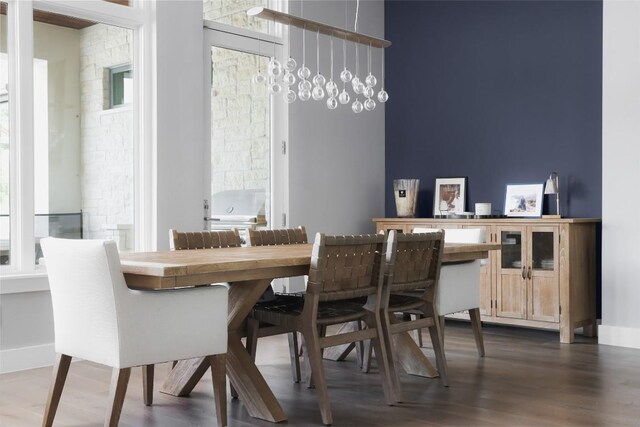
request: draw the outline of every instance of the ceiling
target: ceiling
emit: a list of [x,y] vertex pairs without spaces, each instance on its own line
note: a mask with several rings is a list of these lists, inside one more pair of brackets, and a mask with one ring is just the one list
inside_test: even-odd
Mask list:
[[[96,22],[81,19],[64,15],[41,11],[39,10],[34,10],[34,21],[75,29],[81,29],[95,24]],[[113,3],[119,4],[125,6],[129,6],[129,0],[103,0]],[[6,15],[7,11],[7,2],[0,2],[0,14]]]

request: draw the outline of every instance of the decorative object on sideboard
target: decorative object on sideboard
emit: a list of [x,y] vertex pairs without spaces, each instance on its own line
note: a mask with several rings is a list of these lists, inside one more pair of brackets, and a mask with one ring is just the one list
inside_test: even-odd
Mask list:
[[540,217],[542,213],[543,195],[543,183],[535,184],[507,184],[505,193],[504,214],[510,217]]
[[544,194],[556,194],[556,215],[543,215],[543,217],[548,218],[561,218],[560,210],[559,187],[559,177],[557,172],[552,172],[547,180],[545,185]]
[[393,181],[394,192],[397,214],[398,217],[402,217],[411,218],[415,217],[417,198],[420,179],[397,179]]
[[475,215],[478,216],[486,216],[491,215],[492,211],[492,204],[490,203],[475,203]]
[[[384,49],[392,45],[389,41],[358,33],[358,21],[360,0],[356,0],[354,31],[348,30],[263,7],[255,7],[247,10],[247,15],[302,29],[302,60],[295,76],[294,74],[299,63],[291,57],[282,63],[274,56],[270,59],[266,77],[261,74],[261,69],[253,79],[253,83],[262,84],[266,82],[270,93],[276,95],[282,92],[285,103],[292,104],[297,98],[304,102],[310,99],[321,102],[327,95],[326,106],[333,111],[340,104],[346,105],[354,98],[351,108],[354,113],[374,110],[376,106],[375,98],[381,103],[385,103],[389,97],[384,88]],[[320,34],[330,37],[330,77],[328,81],[320,71]],[[306,65],[306,31],[316,33],[316,74],[310,81],[311,71]],[[343,69],[339,76],[339,80],[334,80],[334,38],[342,39]],[[380,90],[374,98],[375,88],[379,81],[372,72],[372,48],[380,48],[382,60]],[[347,67],[347,40],[355,44],[355,75]],[[367,76],[360,75],[360,45],[367,46]],[[347,83],[351,84],[353,96],[347,90]],[[298,79],[297,92],[293,89],[296,79],[296,74]],[[304,1],[301,1],[301,14],[304,15]],[[364,103],[359,100],[358,95],[364,96]],[[339,92],[339,82],[341,82],[343,91]]]
[[433,216],[440,215],[459,214],[465,212],[466,189],[467,181],[467,177],[453,177],[449,178],[436,178],[435,182]]

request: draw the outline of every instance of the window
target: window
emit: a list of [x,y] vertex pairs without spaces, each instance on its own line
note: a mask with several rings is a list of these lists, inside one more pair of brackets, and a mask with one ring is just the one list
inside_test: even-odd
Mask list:
[[[79,238],[110,238],[117,242],[120,250],[133,250],[133,109],[109,109],[131,103],[133,96],[133,73],[131,65],[120,66],[132,60],[133,30],[87,21],[71,25],[67,24],[70,17],[49,13],[48,23],[34,22],[34,115],[35,123],[34,154],[36,265],[41,255],[38,242],[42,237],[67,235]],[[103,99],[105,93],[110,93],[109,103]],[[43,13],[35,9],[34,18]]]
[[[8,8],[20,13],[10,14],[9,19],[16,20],[16,35],[7,46],[7,5],[0,9],[0,168],[0,238],[1,262],[19,273],[35,269],[42,255],[39,240],[47,236],[70,238],[103,238],[115,240],[121,250],[135,250],[137,224],[141,223],[137,216],[137,172],[135,157],[146,155],[138,130],[144,128],[143,115],[135,100],[143,98],[134,94],[136,90],[143,90],[144,85],[135,85],[134,48],[145,49],[136,32],[145,24],[145,8],[121,7],[131,2],[118,0],[109,10],[108,23],[100,22],[106,15],[98,2],[79,2],[64,8],[65,14],[59,14],[57,2],[42,0],[35,11],[30,3],[9,1]],[[16,122],[16,142],[8,132],[9,98],[21,107]],[[33,58],[12,54],[32,44]],[[19,207],[20,221],[9,221],[14,203]],[[21,76],[29,76],[32,63],[33,78],[9,79],[7,69]],[[33,32],[28,31],[29,25],[20,25],[33,18]],[[17,58],[11,69],[6,63],[13,58]],[[19,173],[21,179],[15,180],[13,173]],[[141,50],[139,58],[147,58]],[[116,105],[128,108],[110,108]]]
[[110,98],[110,108],[112,108],[131,104],[133,97],[133,74],[131,64],[109,68],[110,82],[109,88]]

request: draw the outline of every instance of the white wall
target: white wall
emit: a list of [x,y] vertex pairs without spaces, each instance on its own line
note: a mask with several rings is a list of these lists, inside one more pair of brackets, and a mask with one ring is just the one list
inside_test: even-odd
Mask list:
[[617,1],[605,0],[603,7],[603,172],[602,277],[602,325],[599,331],[599,343],[640,348],[640,311],[637,306],[640,301],[640,277],[637,272],[640,259],[640,222],[636,214],[640,211],[640,192],[638,188],[640,179],[640,1]]
[[157,186],[157,249],[169,249],[168,230],[172,228],[187,230],[200,230],[203,226],[204,170],[205,139],[203,123],[204,117],[204,96],[210,91],[203,87],[204,74],[203,55],[203,0],[158,1],[156,5],[157,27]]
[[[328,110],[324,101],[316,102],[311,100],[304,103],[297,100],[289,109],[290,225],[305,225],[311,239],[315,233],[320,231],[334,234],[353,234],[376,231],[371,218],[384,216],[385,160],[385,138],[384,109],[379,103],[374,111],[354,114],[348,106],[340,105],[335,111]],[[304,1],[304,17],[344,28],[345,16],[345,1]],[[362,1],[360,7],[358,31],[377,37],[384,38],[384,3],[380,1]],[[314,76],[316,67],[314,33],[307,33],[307,64]],[[321,37],[321,72],[329,79],[329,42],[326,37]],[[334,40],[334,80],[339,80],[339,74],[342,69],[342,45],[340,41]],[[300,64],[302,56],[302,44],[300,31],[296,30],[291,34],[292,54]],[[366,48],[360,48],[360,74],[366,77]],[[348,1],[348,25],[352,30],[356,1]],[[354,44],[348,43],[349,69],[355,73]],[[377,66],[373,71],[380,81],[380,53],[375,49],[374,62]],[[300,14],[300,2],[290,4],[290,13]]]

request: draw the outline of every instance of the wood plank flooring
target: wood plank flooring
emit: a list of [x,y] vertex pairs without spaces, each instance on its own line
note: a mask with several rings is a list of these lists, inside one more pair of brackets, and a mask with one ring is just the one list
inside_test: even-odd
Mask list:
[[[597,345],[597,339],[578,336],[575,344],[559,344],[558,333],[484,325],[486,358],[478,358],[470,324],[447,321],[445,341],[451,387],[443,388],[438,380],[401,375],[405,403],[392,408],[384,404],[382,389],[375,365],[370,375],[356,369],[353,354],[344,362],[325,361],[335,426],[640,426],[640,350]],[[187,427],[215,425],[215,413],[210,375],[206,375],[189,398],[177,398],[156,392],[169,369],[169,364],[156,367],[156,381],[153,407],[143,405],[141,368],[133,369],[121,418],[121,426]],[[314,390],[292,383],[289,363],[287,337],[279,336],[259,340],[258,365],[289,417],[288,426],[322,425]],[[91,362],[72,363],[56,418],[56,426],[98,426],[103,424],[111,370]],[[0,375],[0,425],[4,427],[38,426],[41,422],[51,376],[51,367]],[[241,402],[229,399],[229,426],[273,426],[248,416]],[[428,357],[433,360],[431,348],[425,348]],[[425,346],[431,344],[427,333],[424,337]]]

